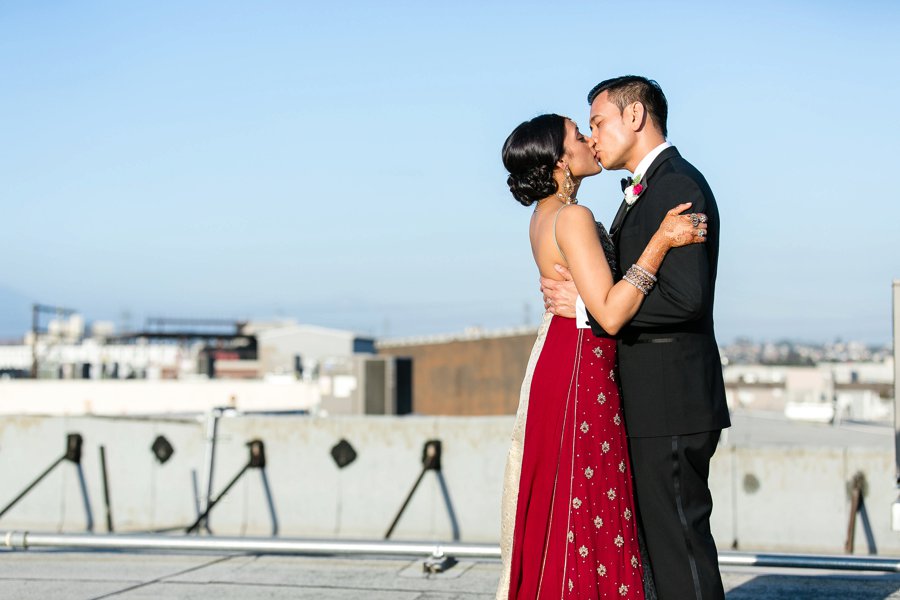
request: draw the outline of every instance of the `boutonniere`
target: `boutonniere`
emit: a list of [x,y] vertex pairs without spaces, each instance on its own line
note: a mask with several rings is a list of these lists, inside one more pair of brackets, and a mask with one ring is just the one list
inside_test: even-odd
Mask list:
[[625,201],[630,208],[638,199],[642,193],[646,190],[646,186],[641,183],[642,175],[638,174],[631,180],[631,185],[627,186],[624,191],[625,195]]

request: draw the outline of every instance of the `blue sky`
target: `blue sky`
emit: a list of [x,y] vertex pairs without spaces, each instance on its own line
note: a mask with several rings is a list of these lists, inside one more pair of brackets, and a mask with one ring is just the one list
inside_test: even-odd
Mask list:
[[[635,72],[658,79],[670,100],[669,138],[707,177],[720,203],[722,240],[716,315],[719,337],[890,340],[890,280],[900,277],[900,197],[891,186],[900,124],[895,107],[900,106],[900,5],[893,2],[762,2],[751,3],[673,2],[455,2],[315,2],[105,2],[0,4],[0,202],[2,206],[1,334],[15,333],[28,322],[27,300],[71,306],[92,318],[118,320],[126,310],[137,323],[145,316],[292,317],[307,322],[390,336],[458,331],[467,326],[494,328],[537,322],[541,305],[527,238],[528,211],[509,196],[498,151],[513,126],[542,112],[560,112],[586,125],[586,90],[606,77]],[[605,173],[584,184],[579,198],[608,223],[619,204],[618,173]]]

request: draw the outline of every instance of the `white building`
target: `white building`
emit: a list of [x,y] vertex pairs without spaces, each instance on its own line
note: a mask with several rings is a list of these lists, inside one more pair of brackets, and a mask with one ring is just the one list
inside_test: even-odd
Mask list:
[[875,421],[884,421],[892,418],[893,394],[893,359],[889,358],[882,362],[821,363],[815,366],[739,365],[725,366],[724,373],[729,406],[733,409],[773,411],[783,412],[791,418],[829,422],[844,419]]
[[301,372],[306,379],[313,376],[320,371],[325,362],[344,359],[357,354],[375,354],[375,339],[357,335],[354,332],[299,324],[293,321],[279,322],[249,322],[243,332],[256,336],[260,369],[265,374],[281,374]]
[[68,414],[144,415],[170,413],[195,413],[226,405],[241,411],[292,411],[339,414],[392,414],[405,409],[398,402],[394,358],[376,357],[374,340],[348,331],[298,324],[293,321],[244,323],[233,338],[225,334],[204,339],[168,332],[163,336],[135,335],[128,341],[107,342],[116,339],[110,327],[94,328],[93,336],[85,338],[83,321],[76,314],[63,322],[54,322],[36,339],[29,333],[23,344],[0,346],[0,378],[8,379],[30,373],[36,356],[39,378],[0,381],[0,414]]

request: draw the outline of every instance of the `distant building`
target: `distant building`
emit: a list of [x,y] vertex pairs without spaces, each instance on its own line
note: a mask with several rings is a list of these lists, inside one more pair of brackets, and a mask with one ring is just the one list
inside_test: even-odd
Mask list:
[[359,354],[376,354],[375,340],[369,337],[359,336],[353,332],[299,324],[293,321],[281,322],[250,322],[243,328],[244,332],[253,336],[257,339],[259,368],[262,373],[275,374],[295,373],[300,376],[310,376],[319,370],[322,364],[330,359],[341,358]]
[[[185,378],[258,379],[273,375],[291,375],[312,379],[325,361],[342,359],[358,354],[375,355],[375,340],[347,331],[299,324],[294,321],[215,322],[216,328],[211,330],[208,320],[157,319],[163,324],[140,331],[116,335],[111,323],[94,323],[88,335],[81,315],[74,314],[64,319],[53,319],[46,330],[36,335],[29,332],[21,345],[0,345],[0,373],[29,375],[36,361],[40,379],[181,379]],[[181,327],[172,329],[171,322]]]
[[[46,331],[28,335],[22,344],[0,345],[0,379],[19,381],[0,381],[0,413],[33,412],[52,414],[147,414],[202,411],[223,406],[246,410],[298,411],[319,414],[407,414],[412,410],[409,360],[375,355],[375,340],[347,331],[298,324],[294,321],[258,322],[235,322],[195,319],[154,319],[145,330],[117,335],[108,323],[86,335],[83,319],[74,314],[61,322],[52,321]],[[31,377],[33,366],[37,366],[37,380]]]
[[457,335],[433,336],[379,341],[377,347],[379,354],[412,359],[412,409],[415,414],[430,415],[514,415],[518,404],[521,385],[537,332],[536,328],[521,328],[512,330],[489,332],[475,330]]
[[[820,351],[805,347],[778,346],[778,356],[787,356],[791,351],[801,355],[803,361],[812,361],[813,357],[821,361],[808,366],[759,364],[727,364],[724,369],[729,407],[738,410],[779,412],[793,418],[828,422],[844,419],[882,421],[891,419],[893,392],[893,360],[881,351],[868,351],[866,361],[852,361],[849,357],[865,353],[862,344],[831,344]],[[536,333],[532,327],[514,330],[486,332],[476,330],[456,335],[420,337],[380,341],[376,344],[379,354],[410,358],[412,371],[412,409],[414,413],[428,415],[498,415],[515,413],[522,381]],[[840,351],[844,362],[824,362],[826,356],[835,361]],[[771,345],[761,344],[757,347],[763,351]]]
[[733,409],[782,412],[793,418],[830,422],[834,420],[848,419],[871,421],[891,420],[893,407],[893,358],[888,358],[880,362],[845,362],[839,363],[823,362],[813,366],[750,365],[746,364],[725,366],[724,373],[729,406]]

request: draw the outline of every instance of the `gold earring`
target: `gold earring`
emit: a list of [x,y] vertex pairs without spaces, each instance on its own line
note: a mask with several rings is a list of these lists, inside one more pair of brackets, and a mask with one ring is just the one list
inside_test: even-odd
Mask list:
[[568,165],[565,165],[564,178],[562,189],[562,191],[557,191],[556,196],[562,200],[565,204],[574,204],[578,202],[572,195],[575,190],[575,183]]

